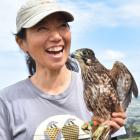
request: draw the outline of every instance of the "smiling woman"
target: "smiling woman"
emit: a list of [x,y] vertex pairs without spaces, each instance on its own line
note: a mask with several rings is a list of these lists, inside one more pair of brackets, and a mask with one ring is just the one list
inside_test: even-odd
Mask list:
[[[17,14],[16,26],[17,28],[16,41],[20,48],[24,51],[27,56],[27,63],[29,68],[30,76],[23,80],[0,91],[0,139],[3,140],[24,140],[22,139],[33,140],[36,130],[40,129],[37,134],[41,135],[41,139],[47,139],[48,137],[54,139],[54,137],[58,139],[64,138],[65,139],[72,139],[71,137],[75,138],[74,140],[80,139],[84,132],[83,131],[81,135],[81,123],[77,123],[80,118],[80,122],[87,121],[91,120],[92,117],[85,104],[83,96],[83,83],[78,62],[74,59],[70,58],[69,55],[71,44],[71,33],[70,28],[68,23],[74,20],[73,15],[66,10],[62,9],[55,0],[28,0],[20,9]],[[111,125],[112,129],[117,130],[123,125],[124,119],[123,121],[124,116],[123,113],[117,113],[115,121],[109,122],[115,126]],[[62,119],[64,126],[59,126],[63,129],[60,129],[58,124],[61,124]],[[43,130],[38,126],[43,123]],[[85,139],[91,139],[90,135]],[[62,118],[58,117],[62,115]],[[48,122],[44,124],[43,122]],[[121,122],[117,120],[121,120]]]
[[50,69],[57,69],[57,67],[59,67],[63,66],[67,59],[69,54],[71,39],[71,35],[69,27],[67,22],[65,18],[62,13],[54,13],[56,14],[52,14],[41,21],[36,25],[31,28],[27,29],[26,30],[26,38],[24,39],[22,39],[17,36],[17,42],[21,48],[25,52],[29,54],[36,62],[36,69],[41,69],[41,67],[45,67],[49,70]]

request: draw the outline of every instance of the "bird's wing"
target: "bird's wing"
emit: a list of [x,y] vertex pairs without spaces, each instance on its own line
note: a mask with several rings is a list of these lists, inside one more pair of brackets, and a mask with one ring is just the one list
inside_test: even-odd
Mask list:
[[136,98],[138,95],[138,90],[137,85],[134,78],[130,72],[124,64],[120,62],[116,61],[113,66],[113,67],[110,71],[110,75],[111,75],[115,83],[116,87],[119,97],[119,98],[122,103],[124,109],[125,111],[131,101],[132,97],[132,93]]
[[106,119],[110,119],[111,113],[115,111],[118,107],[118,103],[119,103],[118,97],[111,78],[106,69],[98,62],[99,63],[94,63],[94,65],[90,67],[87,71],[88,71],[86,76],[84,78],[83,76],[84,82],[84,96],[86,104],[89,110],[93,112],[96,117],[100,117]]

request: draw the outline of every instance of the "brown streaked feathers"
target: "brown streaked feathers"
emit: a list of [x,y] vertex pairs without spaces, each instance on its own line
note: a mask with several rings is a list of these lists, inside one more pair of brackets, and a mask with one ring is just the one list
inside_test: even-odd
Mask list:
[[84,96],[86,104],[89,110],[93,113],[95,117],[100,117],[106,120],[110,120],[112,112],[116,112],[119,111],[120,107],[123,107],[124,110],[126,110],[132,98],[132,93],[136,98],[138,95],[138,89],[135,81],[134,78],[127,68],[123,63],[119,62],[118,61],[114,63],[113,68],[110,70],[106,68],[99,62],[95,56],[94,52],[90,49],[85,48],[77,50],[72,55],[72,57],[76,58],[78,61],[80,65],[84,84]]

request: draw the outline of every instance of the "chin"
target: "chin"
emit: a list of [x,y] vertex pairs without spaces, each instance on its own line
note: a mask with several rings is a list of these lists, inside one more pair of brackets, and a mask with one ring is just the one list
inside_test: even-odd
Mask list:
[[51,70],[59,70],[65,67],[65,63],[67,62],[63,63],[57,63],[53,65],[52,65],[48,68]]

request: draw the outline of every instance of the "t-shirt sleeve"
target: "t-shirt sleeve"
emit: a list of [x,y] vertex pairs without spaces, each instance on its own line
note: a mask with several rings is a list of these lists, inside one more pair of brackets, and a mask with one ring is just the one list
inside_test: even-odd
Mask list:
[[0,97],[0,140],[12,140],[10,133],[10,127],[9,118],[9,114],[6,106]]
[[112,137],[122,136],[120,135],[125,135],[126,133],[126,131],[124,127],[121,127],[120,129],[113,134],[112,135],[111,137],[114,138]]

